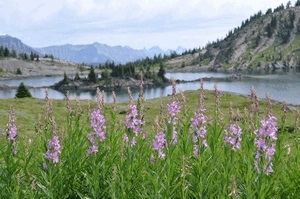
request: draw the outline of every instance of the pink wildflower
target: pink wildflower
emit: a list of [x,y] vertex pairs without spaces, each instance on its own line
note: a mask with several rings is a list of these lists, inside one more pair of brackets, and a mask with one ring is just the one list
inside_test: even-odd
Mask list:
[[141,126],[145,124],[145,123],[142,119],[138,119],[137,116],[138,116],[137,109],[135,104],[132,103],[128,105],[128,108],[130,112],[126,116],[126,121],[125,126],[129,129],[131,129],[136,136],[140,133],[141,133],[142,129]]
[[154,137],[152,147],[152,149],[158,152],[158,156],[160,159],[164,159],[165,155],[163,151],[163,147],[164,148],[166,143],[165,134],[162,132],[158,134]]
[[99,110],[94,110],[91,114],[90,125],[93,131],[89,134],[88,139],[89,140],[91,145],[88,150],[87,155],[89,156],[98,152],[98,148],[96,142],[97,142],[96,140],[97,136],[102,143],[105,139],[105,130],[106,128],[105,123],[105,119],[100,110],[98,109]]
[[60,145],[59,141],[58,136],[53,136],[53,138],[48,140],[47,150],[45,154],[45,159],[51,160],[54,163],[58,163],[59,161],[58,153],[59,154],[61,153],[60,149]]
[[206,122],[205,117],[203,113],[205,112],[205,109],[201,109],[200,111],[196,111],[194,114],[194,117],[190,120],[193,137],[193,144],[194,142],[193,149],[193,156],[197,156],[198,154],[199,143],[202,139],[202,146],[206,147],[208,146],[205,137],[207,131],[206,130]]
[[255,140],[254,138],[254,143],[256,147],[255,162],[255,169],[259,172],[260,172],[260,168],[262,168],[264,173],[268,175],[273,172],[272,165],[273,167],[272,161],[272,157],[275,153],[275,144],[277,139],[276,130],[277,132],[276,121],[276,117],[275,117],[270,114],[269,114],[265,120],[261,120],[261,126],[258,130],[254,132],[256,136]]
[[98,152],[98,147],[94,145],[91,145],[88,150],[87,155],[89,156]]
[[225,143],[227,143],[231,145],[232,150],[236,150],[240,148],[240,143],[242,139],[241,138],[241,128],[236,124],[235,123],[231,123],[228,128],[228,130],[225,130]]
[[131,137],[130,146],[132,147],[136,145],[136,140],[135,136],[138,136],[138,134],[142,133],[142,127],[145,123],[145,121],[141,119],[138,118],[138,113],[136,105],[134,103],[130,103],[128,106],[129,112],[126,116],[126,122],[125,124],[126,128],[132,131],[133,135],[129,135],[129,137],[126,133],[123,138],[125,140],[123,141],[129,142],[130,137]]
[[169,104],[168,105],[168,115],[173,116],[175,116],[178,112],[179,114],[180,110],[179,101],[176,100],[174,101]]
[[9,130],[7,137],[8,140],[15,141],[17,133],[16,134],[17,128],[15,125],[10,125]]
[[171,142],[172,144],[176,144],[177,142],[177,133],[178,135],[177,128],[175,126],[177,123],[178,119],[176,115],[180,112],[179,100],[178,102],[178,100],[174,100],[176,101],[172,101],[169,105],[168,103],[168,110],[167,112],[169,116],[168,121],[169,124],[173,124],[172,131],[172,138]]

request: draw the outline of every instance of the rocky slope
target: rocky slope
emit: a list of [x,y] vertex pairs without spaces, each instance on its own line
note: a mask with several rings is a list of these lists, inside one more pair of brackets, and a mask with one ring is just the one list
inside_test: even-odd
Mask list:
[[167,64],[170,67],[176,67],[185,70],[197,71],[202,70],[237,70],[246,69],[250,70],[259,69],[270,69],[285,68],[300,67],[300,6],[286,8],[282,5],[272,10],[271,8],[264,14],[260,11],[252,16],[248,19],[242,22],[241,26],[229,31],[225,38],[208,44],[202,49],[198,49],[196,53],[184,55],[170,60]]
[[[83,66],[69,62],[58,60],[43,59],[39,61],[23,61],[18,59],[10,58],[0,59],[0,79],[7,78],[19,78],[39,76],[44,76],[63,75],[65,71],[67,75],[75,75],[77,71],[78,73],[83,74],[88,73],[87,69]],[[20,68],[21,74],[17,74],[17,73],[18,68],[19,70]]]

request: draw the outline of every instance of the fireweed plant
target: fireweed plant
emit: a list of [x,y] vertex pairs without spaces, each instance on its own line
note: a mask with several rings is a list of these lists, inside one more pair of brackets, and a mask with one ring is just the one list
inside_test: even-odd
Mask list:
[[[215,85],[215,100],[215,105],[208,105],[209,100],[201,82],[198,104],[193,108],[188,108],[192,99],[176,93],[176,85],[173,81],[173,92],[166,104],[162,104],[155,121],[150,121],[147,116],[152,110],[143,99],[142,90],[137,101],[133,100],[129,89],[130,102],[125,105],[116,103],[118,97],[114,95],[114,104],[104,104],[104,93],[97,90],[97,103],[91,102],[87,108],[81,107],[79,99],[75,102],[70,101],[67,92],[65,110],[66,116],[63,122],[58,123],[54,115],[55,108],[46,91],[44,114],[37,117],[35,131],[29,139],[18,132],[22,128],[16,119],[19,112],[11,107],[8,112],[7,126],[1,131],[0,166],[0,198],[299,198],[300,184],[299,112],[292,112],[284,108],[280,119],[273,114],[271,101],[258,99],[252,87],[251,96],[242,114],[234,110],[234,103],[229,104]],[[221,112],[220,106],[228,107],[229,118]],[[288,122],[288,114],[295,115],[294,121]],[[139,88],[143,89],[143,81]]]

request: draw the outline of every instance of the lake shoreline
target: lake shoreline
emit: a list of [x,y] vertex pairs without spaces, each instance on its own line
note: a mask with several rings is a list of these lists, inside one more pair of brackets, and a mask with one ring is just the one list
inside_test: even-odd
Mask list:
[[[277,100],[276,102],[282,103],[282,101],[287,101],[288,105],[297,106],[300,105],[298,98],[297,92],[294,92],[295,89],[297,91],[299,83],[298,77],[300,74],[290,71],[290,74],[280,73],[275,75],[263,75],[262,77],[259,73],[257,76],[253,76],[253,74],[248,75],[239,74],[228,74],[228,73],[208,72],[209,73],[176,73],[173,72],[172,73],[166,73],[166,78],[170,79],[172,77],[172,73],[174,73],[174,79],[179,79],[176,81],[178,90],[197,90],[199,88],[199,83],[201,78],[204,83],[204,88],[208,90],[214,90],[214,84],[216,84],[221,92],[234,91],[235,93],[247,96],[250,93],[250,89],[253,86],[257,91],[259,98],[263,99],[268,92],[271,95],[272,99]],[[43,77],[38,78],[36,76],[32,78],[32,82],[29,76],[25,80],[24,78],[19,78],[15,81],[4,81],[0,82],[0,92],[2,97],[0,98],[14,98],[16,90],[21,81],[20,79],[24,79],[24,82],[27,87],[32,90],[34,97],[43,98],[45,88],[49,88],[49,92],[52,92],[53,99],[63,99],[66,91],[69,90],[74,100],[76,96],[82,99],[94,99],[96,88],[99,87],[99,84],[92,88],[84,89],[82,90],[69,89],[69,88],[63,90],[55,90],[50,88],[55,82],[58,82],[60,78],[55,78],[57,75],[50,76],[49,78]],[[145,97],[146,99],[157,98],[170,94],[172,88],[170,83],[160,86],[159,85],[146,85],[144,86]],[[108,95],[108,101],[111,101],[111,92],[113,90],[116,92],[117,95],[122,95],[122,101],[126,101],[125,97],[128,85],[122,87],[118,87],[118,89],[112,89],[103,87],[100,87],[101,90],[105,91]],[[136,93],[139,89],[139,82],[141,81],[135,78],[135,86],[130,85],[129,87],[131,88],[134,96],[137,95]],[[11,85],[11,86],[5,86],[3,84]],[[180,79],[184,79],[184,81],[180,80]],[[124,80],[125,82],[129,80]],[[62,78],[62,76],[58,76]],[[12,82],[12,84],[9,83]]]

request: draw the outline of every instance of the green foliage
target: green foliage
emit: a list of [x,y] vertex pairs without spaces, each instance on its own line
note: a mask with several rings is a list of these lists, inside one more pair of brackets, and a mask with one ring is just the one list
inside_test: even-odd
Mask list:
[[27,54],[25,53],[20,53],[19,56],[19,58],[26,61],[27,60],[29,60],[29,58]]
[[97,82],[97,78],[95,73],[94,68],[95,67],[91,66],[89,74],[88,73],[88,78],[89,82],[96,83]]
[[267,9],[267,10],[265,14],[266,15],[273,13],[272,12],[272,8],[271,8]]
[[0,75],[2,75],[6,73],[1,67],[0,70]]
[[6,57],[9,57],[10,53],[9,49],[6,47],[5,46],[3,54],[5,58]]
[[266,31],[269,38],[272,37],[273,34],[276,28],[277,24],[277,20],[276,16],[272,16],[271,21],[266,27]]
[[291,1],[288,1],[286,5],[286,9],[290,8],[291,5]]
[[165,72],[166,74],[165,67],[162,62],[161,64],[160,62],[160,67],[158,72],[157,75],[162,81],[163,82],[167,82],[167,79],[165,77]]
[[86,67],[82,64],[78,66],[78,68],[80,71],[81,72],[85,71],[86,69]]
[[279,26],[277,34],[280,44],[284,44],[288,43],[291,35],[291,31],[292,31],[294,27],[295,13],[295,12],[290,10],[288,14],[287,18],[281,19],[279,22]]
[[284,8],[285,8],[283,4],[281,4],[281,5],[275,8],[274,11],[274,12],[278,12],[284,10]]
[[74,78],[74,81],[80,81],[81,79],[77,71],[76,74]]
[[16,72],[17,75],[21,75],[22,73],[19,67]]
[[44,58],[50,58],[52,62],[54,61],[54,57],[51,53],[50,55],[46,53],[44,56]]
[[136,75],[135,69],[135,65],[133,63],[129,62],[124,65],[119,64],[119,65],[112,64],[111,67],[112,72],[111,73],[110,75],[113,77],[125,78],[126,77],[133,77],[133,79]]
[[53,85],[53,88],[58,89],[60,89],[60,87],[66,84],[70,83],[71,80],[70,79],[67,75],[66,72],[64,72],[64,76],[62,80],[58,82]]
[[181,63],[181,68],[184,68],[186,65],[184,61]]
[[208,65],[210,62],[211,61],[210,58],[204,58],[206,59],[202,59],[200,62],[201,65]]
[[108,70],[109,69],[104,69],[106,70],[102,71],[101,76],[102,79],[106,80],[111,78],[110,74]]
[[64,74],[64,76],[62,82],[64,84],[70,83],[69,82],[70,80],[67,75],[65,71]]
[[32,61],[37,60],[35,61],[39,61],[39,55],[36,53],[31,52],[30,55],[30,60]]
[[22,81],[17,90],[16,96],[14,97],[18,98],[21,98],[32,97],[32,96],[28,89]]
[[[250,99],[223,93],[220,99],[221,110],[218,110],[213,92],[205,91],[205,116],[207,120],[207,147],[199,146],[199,156],[193,156],[193,133],[190,121],[197,107],[199,91],[185,92],[187,103],[180,99],[181,111],[177,116],[179,121],[175,124],[168,122],[167,105],[171,101],[167,97],[150,100],[145,103],[145,118],[148,129],[143,129],[143,133],[147,132],[146,136],[138,135],[136,145],[132,146],[123,140],[125,134],[134,135],[131,131],[124,127],[125,114],[120,114],[127,107],[128,103],[118,104],[115,111],[110,104],[103,104],[101,111],[104,116],[106,128],[105,140],[96,144],[99,151],[91,156],[87,156],[87,151],[90,144],[89,135],[92,131],[90,124],[90,110],[97,108],[98,104],[82,101],[75,106],[75,102],[71,101],[71,109],[66,109],[64,100],[53,100],[53,112],[46,112],[51,104],[37,99],[19,99],[1,100],[1,107],[0,113],[5,117],[7,113],[1,111],[8,108],[13,103],[16,108],[17,123],[18,129],[15,145],[4,136],[0,137],[1,141],[0,160],[0,184],[3,188],[0,193],[0,198],[235,198],[297,198],[299,193],[300,176],[299,169],[300,159],[298,123],[294,123],[295,112],[288,111],[286,123],[283,119],[284,115],[279,104],[274,104],[273,111],[277,118],[278,136],[275,153],[272,160],[274,172],[267,175],[254,169],[255,153],[256,149],[254,144],[255,136],[254,132],[260,127],[260,120],[265,118],[266,102],[260,99],[257,112],[252,111]],[[242,128],[241,147],[234,151],[224,141],[225,131],[231,121],[228,119],[229,101],[234,101],[233,110],[246,110],[245,113],[234,111],[235,123]],[[55,164],[45,159],[48,141],[53,135],[58,135],[61,146],[59,157],[59,162]],[[155,135],[162,131],[166,134],[167,143],[164,148],[165,158],[160,160],[157,153],[151,148]],[[173,128],[178,132],[177,143],[170,143]],[[227,117],[221,120],[213,115],[224,112]],[[11,154],[11,148],[17,145],[17,154]],[[23,127],[28,124],[32,126],[24,133]],[[34,129],[38,114],[43,114]],[[158,122],[153,125],[155,116],[158,116]],[[43,164],[47,164],[47,168],[42,168]],[[177,94],[175,98],[181,98]],[[162,102],[162,108],[159,107]]]
[[11,56],[12,58],[16,58],[17,56],[16,51],[13,49],[11,52]]

